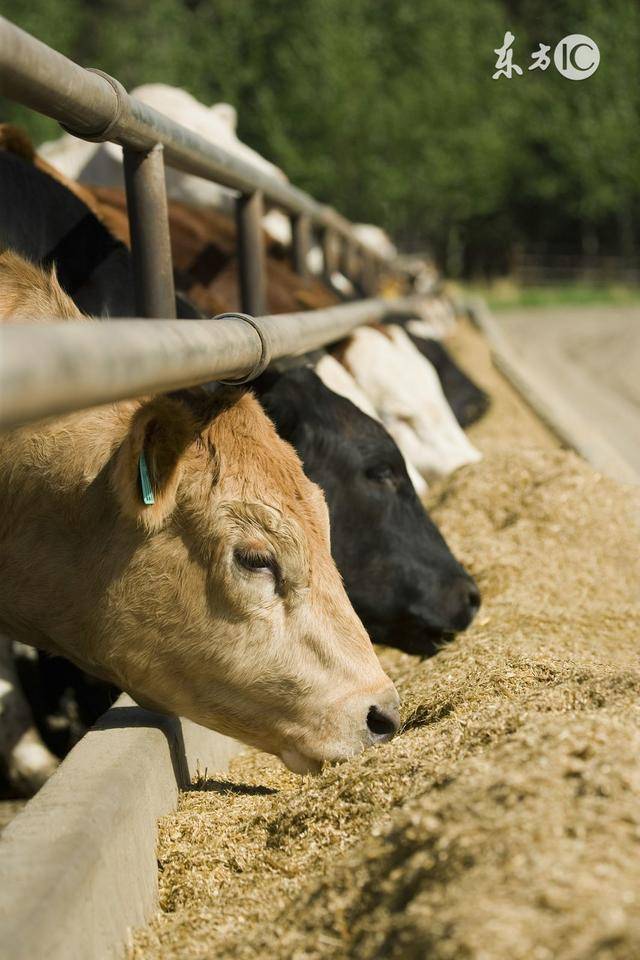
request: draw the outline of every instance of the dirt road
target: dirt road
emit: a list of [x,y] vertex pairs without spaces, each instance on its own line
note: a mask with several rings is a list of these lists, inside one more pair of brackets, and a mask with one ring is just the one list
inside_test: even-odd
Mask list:
[[500,329],[514,351],[532,370],[541,383],[557,394],[627,462],[640,480],[640,306],[621,307],[531,308],[496,313],[495,317]]

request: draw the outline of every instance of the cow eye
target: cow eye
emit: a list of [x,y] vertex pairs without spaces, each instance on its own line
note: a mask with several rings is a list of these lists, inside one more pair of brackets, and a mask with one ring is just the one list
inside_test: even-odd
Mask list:
[[378,484],[384,484],[395,487],[396,485],[396,477],[393,468],[386,464],[369,467],[366,471],[367,478]]
[[234,554],[236,562],[242,567],[252,572],[267,572],[272,573],[277,579],[278,575],[278,565],[274,555],[267,553],[262,553],[250,550],[236,549]]

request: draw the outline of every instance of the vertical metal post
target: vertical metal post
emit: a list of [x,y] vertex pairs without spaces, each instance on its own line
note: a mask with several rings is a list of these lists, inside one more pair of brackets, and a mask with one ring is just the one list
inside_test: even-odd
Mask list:
[[361,281],[364,292],[367,297],[374,297],[377,291],[378,284],[377,271],[377,265],[375,260],[370,254],[364,253],[363,258],[361,276]]
[[335,239],[335,233],[329,228],[325,228],[322,232],[321,239],[323,266],[323,279],[330,284],[333,273],[337,270],[337,263]]
[[352,282],[354,283],[362,296],[367,296],[366,255],[360,248],[355,247],[352,254],[354,263]]
[[176,315],[176,308],[162,145],[158,144],[148,151],[142,152],[124,148],[124,165],[127,207],[130,226],[136,308],[140,317],[173,319]]
[[266,273],[264,239],[262,227],[263,211],[263,200],[261,191],[256,191],[250,194],[240,195],[236,205],[236,218],[238,237],[238,251],[240,274],[240,290],[242,310],[254,316],[262,316],[267,312],[266,291]]
[[356,269],[354,253],[355,253],[353,245],[348,238],[341,239],[340,260],[340,271],[355,285],[357,281],[355,274]]
[[292,261],[294,269],[298,275],[304,278],[308,277],[308,255],[310,247],[310,235],[311,227],[309,217],[301,214],[291,217],[292,239]]
[[376,297],[379,295],[382,288],[383,272],[383,264],[378,258],[372,260],[371,269],[372,275],[373,291],[372,295]]

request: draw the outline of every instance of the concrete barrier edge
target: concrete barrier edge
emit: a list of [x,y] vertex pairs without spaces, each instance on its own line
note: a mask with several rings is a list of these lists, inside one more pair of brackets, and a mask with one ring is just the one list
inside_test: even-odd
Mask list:
[[569,405],[559,392],[547,381],[543,382],[533,370],[517,355],[484,302],[475,299],[465,304],[473,319],[488,341],[496,367],[503,373],[528,404],[554,433],[564,445],[574,450],[597,470],[622,482],[638,484],[639,479],[634,469],[607,440],[602,434],[595,430],[581,413]]
[[0,840],[0,959],[5,960],[104,960],[121,956],[134,928],[145,925],[157,907],[157,820],[176,808],[179,788],[187,787],[196,771],[223,772],[232,757],[243,749],[237,742],[186,721],[141,710],[124,694],[73,750],[48,783],[4,831]]

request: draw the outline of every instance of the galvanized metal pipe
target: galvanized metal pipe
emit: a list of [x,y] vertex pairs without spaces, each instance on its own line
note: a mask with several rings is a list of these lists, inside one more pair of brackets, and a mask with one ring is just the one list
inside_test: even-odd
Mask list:
[[311,223],[309,217],[301,214],[291,218],[292,240],[292,262],[294,269],[301,277],[306,278],[308,275],[308,256],[310,247],[311,231]]
[[375,297],[378,290],[379,280],[379,276],[378,267],[376,261],[368,257],[365,260],[363,279],[365,294],[369,297]]
[[354,285],[357,281],[355,267],[354,246],[349,239],[342,236],[340,240],[340,251],[339,256],[340,270]]
[[357,291],[364,295],[365,293],[362,280],[363,270],[363,261],[357,250],[350,246],[348,256],[348,261],[350,265],[350,272],[349,276]]
[[97,75],[89,72],[33,37],[4,18],[0,16],[0,94],[88,134],[103,130],[111,120],[117,107],[117,99],[114,89]]
[[243,377],[255,370],[265,350],[271,361],[290,355],[299,355],[338,340],[363,323],[381,321],[388,312],[412,311],[420,301],[415,297],[394,301],[366,300],[321,310],[263,317],[254,321],[261,333],[243,319],[181,320],[124,320],[8,325],[0,326],[0,429],[9,429],[19,425],[113,401],[167,391],[210,381]]
[[294,214],[308,215],[316,225],[332,227],[339,234],[349,237],[354,245],[361,246],[347,221],[329,207],[318,203],[304,192],[247,161],[228,153],[218,146],[170,119],[128,94],[119,83],[103,74],[84,69],[0,16],[0,93],[58,121],[80,138],[99,141],[108,140],[137,151],[150,151],[158,142],[165,147],[165,163],[178,169],[224,185],[246,195],[260,189],[266,199]]
[[376,297],[378,283],[377,268],[376,262],[371,258],[362,252],[359,254],[360,260],[360,285],[366,297]]
[[261,316],[267,310],[265,246],[262,224],[263,214],[263,204],[262,195],[258,190],[248,195],[241,195],[236,204],[236,219],[238,235],[238,248],[240,291],[242,310],[253,315]]
[[163,147],[158,144],[147,152],[134,151],[128,148],[124,149],[124,167],[127,203],[131,237],[136,308],[141,316],[152,318],[157,317],[176,318],[176,307],[163,157]]
[[339,265],[336,247],[336,234],[329,228],[324,228],[321,233],[321,240],[322,260],[323,264],[322,273],[325,281],[330,282],[333,274],[338,268]]

